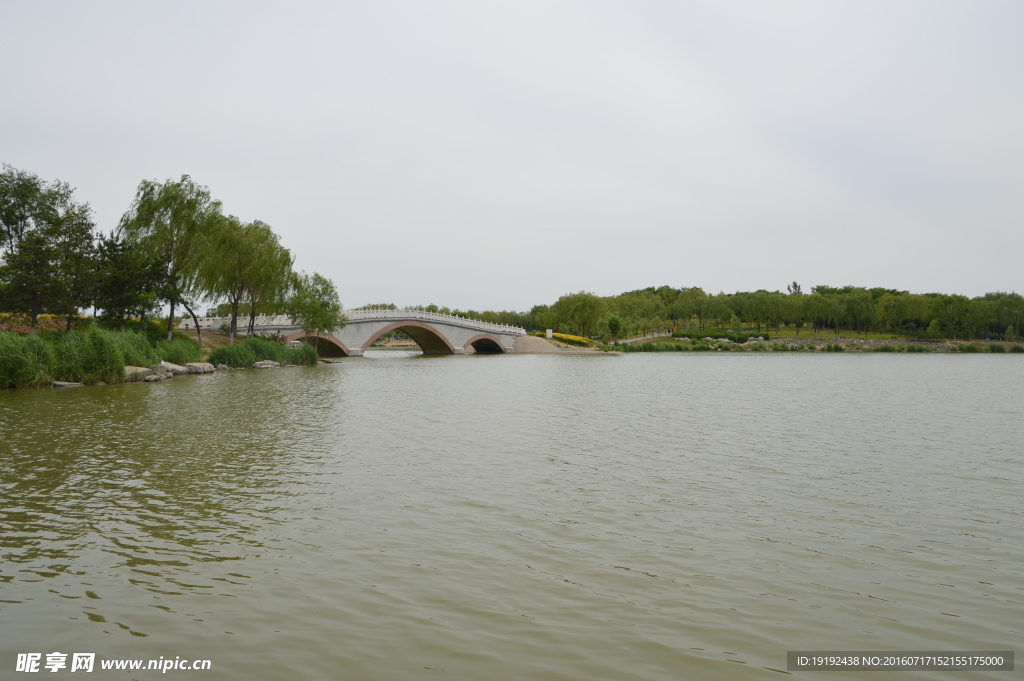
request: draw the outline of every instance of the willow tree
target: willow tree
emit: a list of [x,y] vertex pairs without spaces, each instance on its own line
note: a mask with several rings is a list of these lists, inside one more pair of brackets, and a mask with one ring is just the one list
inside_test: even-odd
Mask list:
[[253,241],[256,245],[255,256],[252,266],[254,274],[250,279],[250,284],[246,292],[246,301],[249,305],[248,335],[253,333],[257,314],[276,314],[286,309],[295,279],[293,271],[294,258],[289,250],[281,245],[277,234],[267,224],[257,221],[251,224]]
[[118,235],[145,255],[160,263],[165,272],[164,289],[160,297],[170,304],[167,338],[172,337],[175,308],[179,304],[186,308],[199,330],[198,319],[193,309],[195,302],[206,297],[208,284],[203,275],[203,261],[212,248],[211,237],[222,223],[221,203],[211,198],[209,188],[197,184],[185,174],[178,181],[168,180],[163,183],[145,180],[139,186],[133,204],[120,220]]
[[293,323],[300,325],[306,335],[316,338],[316,346],[318,346],[320,336],[345,326],[347,318],[343,313],[336,289],[332,281],[316,273],[309,275],[302,273],[294,276],[293,292],[288,302],[287,309]]
[[270,226],[260,221],[244,224],[233,215],[221,219],[219,226],[212,234],[210,254],[200,265],[202,285],[211,298],[224,301],[228,307],[229,325],[229,344],[233,344],[237,336],[239,308],[244,303],[248,304],[250,316],[248,334],[252,334],[257,310],[276,311],[286,298],[291,286],[293,259],[289,251],[281,246],[279,239]]
[[250,227],[231,215],[223,217],[210,235],[210,252],[199,262],[200,270],[199,283],[212,298],[225,301],[229,305],[230,313],[229,344],[233,344],[237,333],[237,321],[239,305],[251,284],[250,280],[253,275],[252,268],[256,248]]

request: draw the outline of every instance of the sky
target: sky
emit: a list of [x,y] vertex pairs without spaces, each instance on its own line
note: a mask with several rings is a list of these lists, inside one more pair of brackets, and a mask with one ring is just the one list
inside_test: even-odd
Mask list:
[[581,289],[604,295],[651,286],[702,287],[708,292],[785,288],[787,283],[872,286],[978,295],[997,290],[1024,291],[1024,3],[1016,1],[832,2],[483,1],[469,2],[19,2],[0,0],[0,162],[75,186],[104,232],[115,228],[142,179],[164,180],[188,174],[223,202],[225,212],[271,224],[294,254],[297,268],[332,278],[346,307],[375,303],[523,310]]

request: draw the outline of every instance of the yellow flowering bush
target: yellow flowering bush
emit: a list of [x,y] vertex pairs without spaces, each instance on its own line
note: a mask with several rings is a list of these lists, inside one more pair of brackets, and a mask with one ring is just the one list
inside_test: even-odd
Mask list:
[[586,347],[592,347],[596,345],[595,341],[583,337],[567,334],[557,333],[553,333],[554,338],[563,342],[574,345],[578,345]]

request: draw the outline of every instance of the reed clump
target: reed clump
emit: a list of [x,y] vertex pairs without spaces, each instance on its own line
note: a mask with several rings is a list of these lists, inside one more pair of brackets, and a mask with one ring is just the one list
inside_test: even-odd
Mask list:
[[183,337],[174,337],[170,340],[161,340],[156,343],[153,349],[158,357],[162,360],[175,364],[182,365],[192,362],[200,362],[201,358],[200,351],[196,343],[190,339]]
[[54,380],[84,383],[112,383],[123,382],[125,362],[122,340],[118,338],[119,333],[105,330],[93,325],[86,334],[67,333],[56,336],[52,345],[53,353],[52,376]]
[[[158,363],[160,356],[143,334],[130,331],[112,331],[93,324],[84,332],[15,333],[0,332],[0,388],[46,387],[57,381],[84,383],[120,383],[124,381],[124,366],[148,366]],[[187,361],[198,361],[199,349],[188,339],[178,341],[193,345]]]
[[293,364],[298,365],[315,364],[320,360],[315,348],[307,344],[296,347],[289,347],[275,341],[254,336],[246,338],[241,344],[225,346],[216,349],[209,355],[208,362],[215,364],[224,364],[228,366],[237,368],[250,366],[258,361],[270,360],[283,364]]
[[53,352],[51,346],[43,341],[38,335],[24,335],[0,332],[0,387],[9,388],[40,387],[48,385],[52,382],[51,374],[53,362]]

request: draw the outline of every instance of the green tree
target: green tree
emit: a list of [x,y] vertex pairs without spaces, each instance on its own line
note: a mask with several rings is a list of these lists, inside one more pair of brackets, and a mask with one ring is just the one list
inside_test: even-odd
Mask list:
[[[97,251],[95,301],[96,308],[103,309],[103,318],[118,322],[123,330],[126,317],[134,315],[144,318],[153,307],[163,287],[162,277],[164,271],[161,263],[146,257],[142,252],[133,248],[115,235],[100,238]],[[145,326],[140,321],[140,330]]]
[[650,320],[665,316],[665,306],[662,298],[651,290],[639,290],[621,294],[610,301],[611,306],[624,320],[627,333],[631,330],[646,333],[650,326]]
[[775,328],[777,334],[784,319],[786,310],[786,297],[782,294],[778,292],[767,292],[764,297],[764,311],[765,319],[768,325]]
[[167,337],[171,339],[175,309],[179,304],[185,307],[198,328],[198,319],[193,309],[197,299],[203,298],[210,283],[203,278],[203,260],[211,249],[209,238],[216,230],[222,220],[221,203],[212,199],[208,188],[197,184],[186,174],[177,181],[169,180],[163,183],[145,180],[139,186],[132,205],[122,218],[118,230],[119,235],[149,258],[160,261],[164,268],[164,289],[161,297],[170,304]]
[[878,319],[895,336],[908,318],[910,313],[910,301],[906,295],[895,295],[891,293],[885,293],[879,299],[876,305],[876,314]]
[[345,326],[347,319],[343,313],[336,289],[332,281],[316,273],[309,275],[303,273],[295,276],[292,296],[288,302],[287,309],[293,323],[299,324],[307,335],[318,338],[322,334],[328,334]]
[[558,326],[584,337],[591,331],[596,329],[598,322],[604,313],[606,306],[604,300],[589,292],[582,291],[561,296],[551,308],[551,313],[558,322]]
[[257,314],[277,314],[285,309],[292,290],[294,279],[293,269],[294,259],[290,251],[282,246],[276,233],[267,224],[257,221],[252,224],[254,242],[256,246],[254,259],[251,266],[253,274],[250,278],[251,283],[247,290],[246,298],[249,308],[248,335],[253,334]]
[[744,321],[755,324],[759,334],[764,320],[769,316],[769,303],[768,292],[764,290],[759,290],[748,295],[743,306],[743,313]]
[[727,325],[733,316],[733,311],[729,304],[729,298],[725,293],[720,293],[710,297],[709,312],[708,310],[709,317],[715,321],[717,327],[721,329]]
[[[235,215],[221,217],[216,226],[208,235],[209,251],[201,260],[199,280],[202,291],[217,300],[225,300],[229,310],[229,344],[233,344],[236,337],[239,306],[258,275],[253,269],[253,262],[256,258],[257,243],[252,225],[244,225]],[[202,348],[201,335],[198,342]]]
[[[0,173],[0,253],[6,252],[10,257],[7,264],[20,263],[31,268],[31,272],[19,273],[10,268],[6,277],[14,282],[8,296],[12,305],[29,305],[34,309],[50,313],[67,315],[67,328],[70,329],[72,316],[91,304],[94,285],[94,228],[88,203],[75,202],[73,189],[64,181],[45,182],[35,175],[5,165]],[[28,236],[33,237],[23,254],[15,255]],[[55,280],[43,282],[37,278],[44,270]],[[36,291],[30,292],[21,287],[30,279]],[[43,264],[56,252],[56,260],[53,266]]]
[[949,337],[958,339],[971,337],[971,308],[970,301],[967,297],[960,295],[942,295],[934,299],[932,308],[933,314],[933,319],[938,321],[938,327]]
[[790,288],[791,292],[786,298],[784,309],[784,314],[787,321],[794,326],[797,338],[802,328],[806,321],[806,297],[800,290],[795,281]]
[[46,193],[48,198],[45,213],[45,233],[58,252],[59,260],[57,276],[60,280],[61,294],[53,303],[52,313],[68,315],[66,329],[70,332],[73,315],[94,303],[96,283],[96,237],[89,204],[76,202],[73,197],[73,191],[66,183],[54,182]]
[[32,326],[36,324],[39,314],[52,312],[55,306],[59,306],[64,295],[63,286],[59,276],[60,252],[41,230],[33,230],[19,238],[15,249],[4,254],[3,263],[0,267],[0,280],[5,283],[3,305],[8,311],[26,313],[30,315]]
[[702,289],[691,289],[688,299],[693,314],[696,318],[700,330],[704,329],[711,312],[711,300]]
[[864,289],[856,289],[843,296],[844,312],[845,319],[857,330],[858,334],[863,334],[870,326],[874,319],[875,305],[871,293]]
[[820,302],[819,313],[826,324],[835,328],[836,337],[840,337],[840,326],[844,318],[845,307],[841,296],[837,294],[823,295]]
[[623,330],[623,321],[619,315],[612,313],[606,319],[607,328],[611,339],[614,340],[620,338]]
[[42,205],[46,202],[47,184],[36,175],[16,169],[4,163],[0,178],[0,251],[14,251],[23,237],[38,226]]

